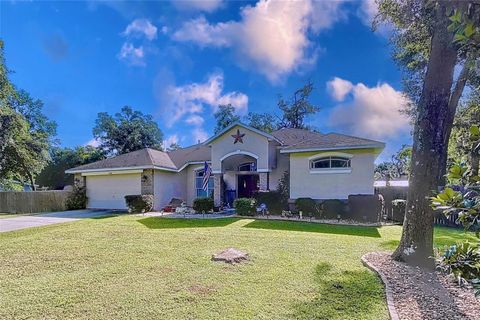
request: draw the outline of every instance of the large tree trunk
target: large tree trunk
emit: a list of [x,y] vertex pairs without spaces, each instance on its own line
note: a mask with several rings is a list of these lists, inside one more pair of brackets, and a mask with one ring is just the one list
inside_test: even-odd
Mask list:
[[436,24],[433,34],[430,55],[421,96],[418,108],[419,108],[414,130],[411,169],[405,219],[403,226],[403,231],[400,244],[394,253],[393,258],[410,264],[433,268],[434,264],[433,255],[433,212],[430,206],[429,198],[438,187],[439,178],[438,174],[441,169],[443,159],[442,155],[445,150],[449,132],[449,103],[453,81],[453,72],[458,57],[452,41],[454,36],[447,29],[449,23],[445,10],[444,3],[438,2],[436,10]]
[[438,173],[438,178],[439,182],[438,185],[445,186],[446,182],[446,177],[445,179],[447,165],[448,153],[448,145],[453,124],[457,108],[461,97],[469,77],[470,73],[470,66],[472,62],[468,59],[464,64],[456,82],[449,100],[448,115],[446,122],[447,130],[444,137],[444,147],[442,152],[440,156],[440,169]]

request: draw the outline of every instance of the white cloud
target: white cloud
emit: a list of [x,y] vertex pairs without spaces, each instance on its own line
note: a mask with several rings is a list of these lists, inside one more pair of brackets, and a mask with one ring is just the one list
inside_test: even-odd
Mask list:
[[200,142],[202,142],[208,139],[208,135],[207,132],[205,132],[203,128],[199,127],[192,129],[193,138],[195,142],[195,143]]
[[203,125],[204,121],[204,118],[198,115],[191,115],[184,121],[188,124],[192,125],[199,126]]
[[352,101],[334,107],[330,116],[330,126],[339,127],[346,131],[356,135],[377,139],[381,139],[394,138],[400,135],[409,133],[410,129],[409,118],[400,112],[404,107],[408,101],[402,93],[396,90],[386,83],[381,83],[374,87],[368,87],[361,82],[352,86],[350,92],[352,95]]
[[311,0],[299,1],[261,0],[254,6],[248,5],[242,8],[240,14],[242,18],[238,21],[230,21],[210,24],[203,16],[186,22],[173,35],[174,40],[193,42],[200,46],[231,47],[237,55],[236,61],[242,65],[246,65],[264,75],[272,82],[277,82],[284,76],[306,65],[314,63],[316,59],[316,51],[313,44],[309,39],[309,32],[317,33],[332,26],[337,21],[345,16],[345,12],[339,7],[345,0],[333,1],[319,1]]
[[123,35],[128,36],[126,37],[133,36],[146,36],[144,37],[151,41],[154,40],[157,36],[157,27],[156,27],[147,19],[141,18],[143,19],[136,19],[134,20],[128,25],[123,33]]
[[182,0],[183,1],[173,0],[172,2],[177,9],[182,10],[195,10],[199,11],[212,12],[216,10],[222,6],[223,4],[223,0],[192,0],[188,1]]
[[204,16],[201,16],[197,18],[188,21],[183,24],[181,29],[177,30],[173,35],[173,38],[178,41],[187,42],[193,42],[202,47],[210,46],[219,47],[228,47],[232,45],[232,41],[235,37],[236,27],[237,24],[232,22],[228,23],[220,23],[213,25],[208,22]]
[[332,80],[327,82],[327,89],[330,95],[337,101],[343,101],[348,93],[350,93],[353,88],[353,84],[349,81],[336,77]]
[[168,115],[167,122],[167,126],[171,126],[183,117],[187,115],[201,114],[204,110],[204,106],[209,106],[213,114],[218,109],[218,105],[225,104],[231,104],[236,110],[237,114],[246,114],[248,107],[248,96],[240,92],[235,91],[223,93],[224,79],[223,74],[218,72],[210,75],[206,81],[202,83],[193,83],[182,86],[168,85],[163,94],[167,96],[163,99],[163,113]]
[[175,134],[168,136],[163,142],[163,149],[167,149],[168,148],[173,144],[178,144],[179,140],[178,136]]
[[134,66],[145,66],[145,55],[143,46],[136,48],[133,44],[129,42],[125,42],[122,46],[122,47],[118,55],[118,59],[124,61],[128,64]]
[[100,141],[94,138],[92,138],[92,139],[85,143],[84,146],[90,146],[95,147],[95,148],[100,146]]
[[358,14],[363,23],[368,26],[372,25],[373,18],[374,19],[378,12],[378,6],[376,2],[376,0],[362,0],[359,7]]

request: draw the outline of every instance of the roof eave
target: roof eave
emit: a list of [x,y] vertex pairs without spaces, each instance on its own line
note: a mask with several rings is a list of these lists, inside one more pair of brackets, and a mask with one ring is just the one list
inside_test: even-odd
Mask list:
[[175,172],[179,172],[180,170],[173,168],[158,166],[150,165],[148,166],[138,166],[118,167],[108,168],[86,169],[74,169],[76,168],[66,170],[65,173],[68,174],[84,173],[97,172],[101,172],[122,171],[126,171],[138,169],[153,169],[165,171]]
[[281,148],[280,153],[296,153],[304,152],[325,151],[339,150],[354,149],[367,149],[372,148],[376,149],[380,149],[384,150],[385,144],[371,144],[369,145],[346,146],[336,147],[329,147],[325,148],[319,147],[306,148],[290,149],[282,149]]

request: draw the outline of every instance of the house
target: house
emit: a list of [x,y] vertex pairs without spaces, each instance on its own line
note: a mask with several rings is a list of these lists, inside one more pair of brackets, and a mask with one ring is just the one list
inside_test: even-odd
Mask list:
[[[374,194],[374,161],[384,147],[384,143],[367,139],[334,133],[325,134],[299,129],[284,128],[270,134],[241,123],[236,122],[204,142],[193,146],[169,152],[165,152],[147,148],[67,170],[66,173],[74,174],[76,183],[86,186],[89,208],[125,209],[124,195],[137,194],[154,194],[154,210],[162,209],[173,197],[183,199],[190,205],[196,197],[213,196],[215,205],[220,205],[237,197],[250,197],[256,192],[276,189],[284,172],[289,172],[290,198],[309,197],[315,199],[347,199],[350,194]],[[208,191],[202,190],[202,184],[205,161],[210,165],[212,172],[208,185]]]

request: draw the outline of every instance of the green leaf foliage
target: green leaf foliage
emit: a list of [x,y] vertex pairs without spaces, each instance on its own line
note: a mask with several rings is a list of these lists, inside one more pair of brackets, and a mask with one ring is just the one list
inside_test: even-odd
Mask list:
[[124,106],[119,113],[112,116],[105,112],[98,113],[93,132],[94,138],[101,142],[99,147],[108,155],[118,155],[146,148],[162,149],[162,143],[163,135],[158,125],[153,119],[153,115],[146,115],[139,111],[134,110],[128,106]]

